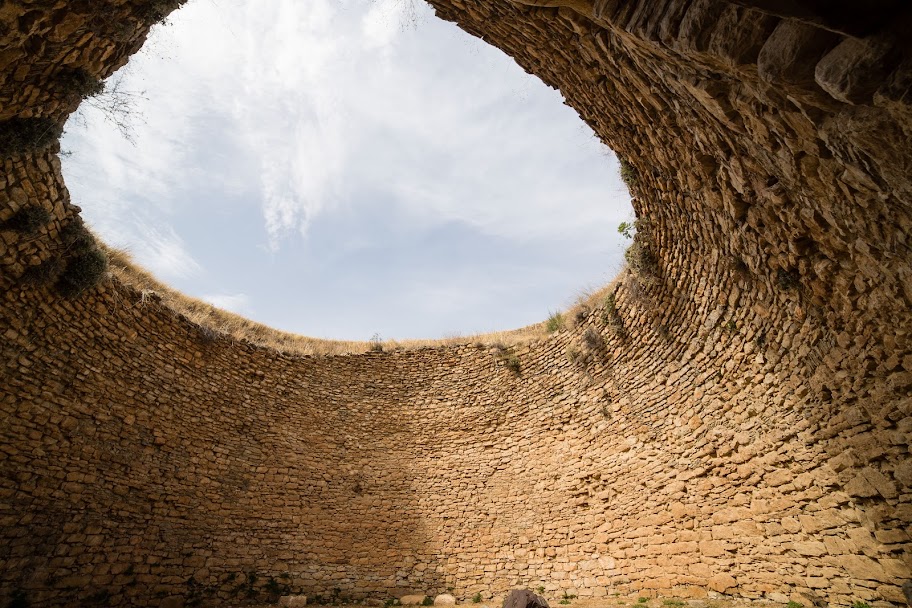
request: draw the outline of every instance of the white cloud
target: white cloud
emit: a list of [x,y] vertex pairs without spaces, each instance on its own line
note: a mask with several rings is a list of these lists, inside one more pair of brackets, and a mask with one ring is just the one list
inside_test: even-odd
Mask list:
[[187,279],[199,275],[202,269],[193,257],[187,250],[183,241],[171,226],[163,228],[144,225],[139,225],[138,244],[130,251],[143,266],[147,267],[157,275],[167,279]]
[[[89,130],[72,129],[64,145],[77,151],[63,166],[75,201],[108,242],[131,249],[142,264],[183,287],[238,308],[249,305],[237,297],[256,292],[261,311],[278,298],[258,298],[270,279],[262,269],[263,255],[275,276],[293,276],[304,262],[282,256],[301,255],[315,239],[314,226],[348,226],[343,217],[396,217],[396,230],[406,234],[451,225],[467,226],[501,244],[512,243],[534,252],[548,248],[579,256],[560,272],[574,272],[583,256],[591,260],[619,242],[615,227],[629,215],[629,201],[612,163],[573,111],[561,105],[561,97],[524,72],[499,51],[432,17],[432,10],[415,0],[192,0],[165,25],[157,27],[124,76],[127,88],[146,93],[136,104],[144,119],[136,123],[133,147],[95,113],[88,112]],[[470,297],[442,284],[426,291],[390,285],[390,291],[426,301],[425,309],[460,314],[506,296],[495,288],[465,276],[461,285],[476,285]],[[374,233],[325,234],[321,240],[348,250],[375,246]],[[351,259],[320,250],[320,260]],[[295,282],[276,279],[270,285],[291,289]],[[355,268],[337,268],[326,275],[356,272]],[[538,276],[556,276],[559,272],[542,269]],[[557,303],[536,304],[543,312]],[[239,276],[239,267],[255,276]],[[316,297],[296,291],[298,298]]]
[[250,299],[248,295],[244,293],[238,293],[236,294],[211,294],[203,295],[201,298],[216,307],[234,312],[240,314],[249,314],[251,311],[249,307]]

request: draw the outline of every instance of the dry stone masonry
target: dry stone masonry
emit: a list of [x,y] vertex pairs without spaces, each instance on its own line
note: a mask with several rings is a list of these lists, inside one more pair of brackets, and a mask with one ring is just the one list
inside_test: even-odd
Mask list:
[[61,294],[54,277],[76,268],[71,249],[79,212],[64,187],[54,135],[82,98],[140,48],[151,25],[179,3],[162,0],[7,0],[0,2],[0,519],[0,601],[52,605],[174,606],[285,595],[382,598],[409,593],[491,597],[518,586],[586,597],[623,593],[701,597],[713,594],[815,605],[903,605],[903,584],[912,579],[912,250],[912,65],[909,3],[898,0],[855,2],[748,0],[430,0],[440,16],[495,45],[554,88],[627,163],[639,228],[630,268],[612,284],[609,297],[577,315],[573,327],[514,350],[518,371],[494,349],[472,345],[321,358],[295,357],[212,334],[129,287],[108,278],[80,293]]

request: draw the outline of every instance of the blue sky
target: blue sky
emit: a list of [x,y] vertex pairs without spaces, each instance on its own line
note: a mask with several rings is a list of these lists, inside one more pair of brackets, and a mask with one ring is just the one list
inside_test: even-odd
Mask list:
[[135,94],[129,141],[99,110],[84,105],[64,136],[64,172],[72,197],[88,221],[109,244],[129,250],[138,262],[175,288],[277,328],[318,337],[365,340],[378,332],[384,339],[435,338],[514,328],[536,322],[571,304],[580,291],[607,283],[622,267],[623,242],[615,227],[631,215],[629,196],[618,176],[616,160],[556,92],[525,72],[500,51],[433,16],[432,10],[411,0],[269,0],[193,0],[154,30],[145,48],[117,76],[120,90]]

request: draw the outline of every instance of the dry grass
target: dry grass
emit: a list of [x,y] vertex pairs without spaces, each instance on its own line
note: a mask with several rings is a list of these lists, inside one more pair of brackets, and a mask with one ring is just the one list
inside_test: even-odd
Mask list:
[[[230,312],[217,308],[206,302],[189,297],[160,282],[149,272],[134,262],[129,253],[102,245],[109,259],[109,271],[114,279],[121,284],[131,287],[140,293],[139,306],[161,305],[185,317],[205,330],[206,334],[216,341],[221,336],[231,339],[246,341],[259,346],[290,354],[314,356],[327,356],[364,353],[377,350],[377,341],[345,341],[314,338],[277,330]],[[380,342],[383,352],[407,350],[430,347],[466,345],[471,344],[489,346],[500,345],[513,346],[544,338],[547,334],[545,321],[515,330],[466,336],[452,336],[437,340],[388,340]]]

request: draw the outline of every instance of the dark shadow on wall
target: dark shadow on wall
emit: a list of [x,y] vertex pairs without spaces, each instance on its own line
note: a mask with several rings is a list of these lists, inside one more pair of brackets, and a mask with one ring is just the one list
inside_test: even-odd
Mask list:
[[[47,291],[7,289],[0,324],[8,333],[2,344],[3,426],[4,456],[0,470],[3,492],[2,595],[8,600],[21,593],[36,602],[59,605],[98,600],[123,605],[179,596],[190,602],[207,598],[266,599],[291,591],[332,599],[373,596],[385,598],[397,590],[442,589],[433,569],[411,570],[425,543],[406,464],[411,460],[410,418],[401,414],[398,383],[385,380],[383,374],[356,368],[372,364],[370,356],[316,361],[289,358],[225,340],[208,341],[193,325],[145,302],[133,291],[109,283],[94,296],[78,301],[59,300]],[[124,335],[111,332],[112,327],[131,327]],[[48,301],[68,310],[42,307]]]

